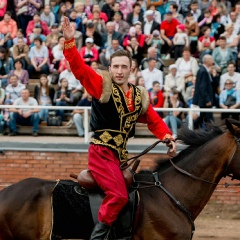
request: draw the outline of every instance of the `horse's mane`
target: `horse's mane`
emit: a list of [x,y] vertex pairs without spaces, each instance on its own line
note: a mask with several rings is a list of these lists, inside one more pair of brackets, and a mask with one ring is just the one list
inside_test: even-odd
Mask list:
[[[224,131],[221,126],[217,126],[212,124],[208,124],[206,130],[191,130],[186,127],[184,127],[179,130],[177,140],[182,143],[180,144],[188,145],[188,147],[180,152],[177,156],[172,159],[176,163],[188,155],[199,147],[209,142],[216,137],[221,135]],[[169,162],[169,158],[165,159],[160,158],[155,160],[156,164],[157,164],[155,168],[154,167],[153,172],[160,171],[162,172],[171,166],[171,163]]]

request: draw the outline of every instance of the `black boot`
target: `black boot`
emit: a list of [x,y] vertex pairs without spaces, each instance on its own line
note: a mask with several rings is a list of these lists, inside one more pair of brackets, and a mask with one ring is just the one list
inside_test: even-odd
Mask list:
[[90,240],[103,240],[107,239],[111,227],[101,222],[98,222],[95,226],[93,230],[91,235]]

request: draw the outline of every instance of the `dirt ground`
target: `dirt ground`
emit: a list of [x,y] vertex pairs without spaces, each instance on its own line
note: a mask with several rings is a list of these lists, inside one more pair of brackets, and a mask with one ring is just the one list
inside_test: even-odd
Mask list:
[[208,204],[199,216],[195,221],[196,229],[193,240],[202,240],[206,239],[206,240],[210,239],[217,240],[240,240],[240,205],[226,205],[212,204]]

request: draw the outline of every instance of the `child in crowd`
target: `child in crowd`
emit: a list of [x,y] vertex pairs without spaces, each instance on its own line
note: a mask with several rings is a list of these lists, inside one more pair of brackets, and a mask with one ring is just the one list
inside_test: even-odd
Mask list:
[[211,13],[209,9],[206,9],[204,12],[204,16],[203,20],[198,23],[199,27],[202,27],[208,25],[206,26],[211,26],[211,24],[213,20],[213,16],[211,16]]
[[22,29],[18,29],[16,37],[13,39],[13,44],[16,45],[17,45],[19,37],[20,39],[21,37],[26,45],[27,41],[27,40],[24,36]]
[[158,30],[154,30],[152,34],[148,40],[147,43],[147,45],[150,45],[151,47],[155,47],[157,51],[157,57],[160,58],[161,54],[161,48],[164,43],[163,39],[162,39],[159,31]]
[[33,33],[30,34],[29,38],[30,44],[31,42],[30,46],[33,47],[34,45],[34,39],[40,37],[43,43],[47,42],[46,41],[46,36],[40,33],[42,33],[42,28],[41,26],[37,24],[37,25],[34,26]]
[[170,58],[170,54],[173,50],[174,51],[174,55],[175,61],[179,58],[182,57],[182,52],[184,47],[188,47],[189,45],[189,41],[188,36],[185,32],[185,25],[183,24],[181,24],[176,27],[177,28],[177,32],[174,36],[173,41],[174,46],[171,47],[168,54],[167,53],[166,59],[168,59]]

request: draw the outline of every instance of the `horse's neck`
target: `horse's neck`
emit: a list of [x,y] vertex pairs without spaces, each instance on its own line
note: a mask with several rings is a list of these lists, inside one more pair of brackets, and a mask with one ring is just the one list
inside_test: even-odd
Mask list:
[[[234,153],[235,145],[234,140],[229,133],[225,133],[201,147],[181,161],[178,162],[178,166],[186,171],[191,174],[199,178],[206,180],[210,182],[218,183],[223,176],[226,165],[233,155]],[[172,192],[175,197],[187,207],[192,214],[195,219],[199,214],[206,204],[210,198],[213,192],[216,187],[216,185],[204,182],[204,181],[194,179],[178,172],[174,169],[164,176],[169,179],[164,181],[166,184],[166,188]]]

